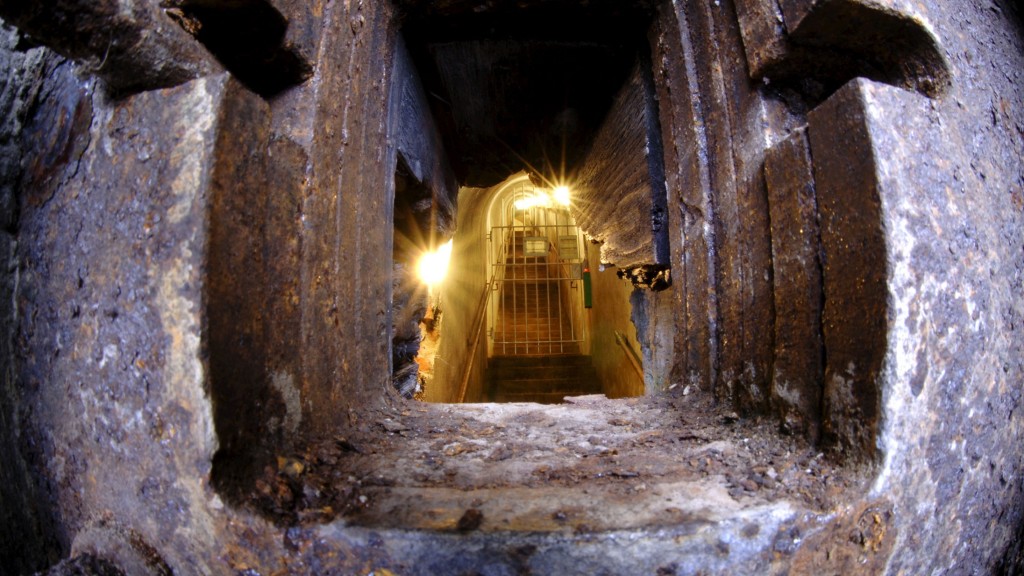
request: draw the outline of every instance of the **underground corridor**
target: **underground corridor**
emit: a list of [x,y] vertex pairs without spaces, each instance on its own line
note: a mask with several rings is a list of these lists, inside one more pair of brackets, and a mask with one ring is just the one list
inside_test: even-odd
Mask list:
[[[644,395],[644,374],[629,310],[630,283],[619,281],[612,271],[602,277],[590,272],[589,259],[599,260],[596,248],[589,249],[569,210],[572,189],[564,185],[547,188],[534,186],[523,172],[488,190],[463,190],[459,205],[470,214],[487,215],[463,218],[467,228],[432,253],[414,249],[410,258],[399,246],[420,233],[396,229],[396,263],[396,279],[407,269],[415,269],[418,282],[401,293],[403,283],[396,280],[395,330],[392,367],[396,389],[405,396],[429,401],[472,402],[523,402],[558,403],[566,396],[601,394],[614,398]],[[433,364],[440,350],[443,363],[448,355],[466,355],[468,364],[451,382],[433,380]],[[444,340],[469,343],[465,351],[438,344]],[[448,324],[443,322],[445,309],[460,317]],[[404,310],[418,311],[422,318],[403,319]],[[409,301],[418,298],[421,305],[410,307]]]
[[297,1],[111,0],[23,3],[0,1],[0,61],[10,72],[0,99],[0,240],[8,259],[0,289],[4,370],[0,399],[0,574],[305,574],[382,575],[631,574],[1024,574],[1024,338],[1019,327],[1024,317],[1024,98],[1019,87],[1024,54],[1019,7],[1005,0],[967,6],[897,0],[447,0]]

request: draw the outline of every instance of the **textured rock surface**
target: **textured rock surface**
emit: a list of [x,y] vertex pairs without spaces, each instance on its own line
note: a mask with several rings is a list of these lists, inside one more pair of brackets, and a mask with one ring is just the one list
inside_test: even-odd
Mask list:
[[[675,262],[681,262],[686,285],[685,307],[695,312],[686,319],[698,341],[687,344],[685,373],[723,401],[732,402],[743,413],[756,414],[767,410],[771,377],[773,308],[770,230],[767,198],[762,167],[765,150],[784,130],[798,127],[800,119],[751,83],[743,66],[742,45],[736,21],[728,17],[732,10],[731,3],[717,5],[696,2],[674,5],[675,13],[664,12],[655,45],[664,52],[654,77],[665,83],[661,90],[671,99],[680,98],[680,106],[672,111],[671,135],[663,138],[674,145],[673,160],[666,161],[670,178],[670,197],[680,197],[680,218],[685,233]],[[706,362],[705,351],[712,360],[710,370],[697,372]],[[676,22],[687,22],[687,32],[678,34]]]
[[879,152],[869,126],[860,82],[847,85],[809,115],[809,130],[821,224],[824,294],[823,333],[826,356],[824,403],[824,433],[846,453],[874,457],[880,413],[881,371],[887,337],[886,326],[889,311],[886,290],[888,271],[885,265],[886,227],[882,217],[880,174],[875,163]]
[[[71,178],[46,197],[36,197],[37,187],[26,187],[21,231],[19,309],[25,312],[19,330],[23,404],[33,415],[22,432],[36,444],[34,455],[60,514],[59,532],[69,543],[106,515],[136,526],[152,542],[161,542],[180,530],[198,541],[217,537],[206,516],[216,498],[207,488],[213,454],[218,445],[209,393],[204,337],[204,276],[208,238],[207,217],[221,109],[232,81],[223,76],[170,91],[148,93],[114,106],[89,93],[79,95],[83,104],[94,102],[95,122],[84,132],[74,132],[71,140],[88,143],[76,166],[65,167]],[[208,566],[193,544],[162,553],[175,565]],[[149,508],[146,518],[133,521],[136,509]],[[131,254],[129,258],[110,258],[109,254]]]
[[783,86],[782,91],[795,91],[812,100],[819,101],[854,77],[864,77],[934,96],[944,93],[950,86],[950,76],[947,62],[928,22],[928,12],[915,3],[902,0],[887,0],[880,2],[866,2],[862,0],[737,0],[736,5],[747,60],[752,78]]
[[[74,112],[81,100],[84,85],[74,78],[74,66],[47,50],[40,48],[17,50],[17,33],[5,26],[0,31],[0,68],[7,72],[0,98],[0,154],[0,259],[4,271],[0,285],[0,354],[3,368],[0,374],[0,461],[0,555],[3,559],[2,570],[14,573],[27,573],[44,568],[60,558],[62,543],[54,525],[54,513],[48,492],[37,484],[39,469],[34,458],[38,451],[32,438],[22,435],[22,429],[31,413],[22,402],[26,395],[13,360],[17,345],[18,307],[16,299],[19,283],[17,268],[19,214],[18,199],[30,149],[36,151],[33,169],[49,157],[55,181],[63,178],[70,154],[69,135],[77,118]],[[41,128],[34,117],[37,112],[46,118],[46,124],[64,126],[64,131],[51,138],[36,138]],[[48,144],[53,148],[48,155],[38,155]]]
[[117,92],[128,92],[176,85],[199,76],[215,72],[222,69],[213,57],[169,16],[156,0],[100,0],[93,2],[83,2],[4,0],[0,5],[0,17],[17,26],[35,41],[52,47],[66,57],[81,61],[85,68],[104,79]]

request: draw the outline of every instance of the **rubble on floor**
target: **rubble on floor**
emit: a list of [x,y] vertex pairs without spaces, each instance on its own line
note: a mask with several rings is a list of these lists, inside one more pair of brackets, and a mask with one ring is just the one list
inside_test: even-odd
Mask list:
[[249,504],[281,525],[323,523],[342,517],[348,523],[369,527],[461,531],[595,532],[604,530],[650,528],[716,520],[755,509],[781,505],[825,515],[850,491],[863,487],[863,475],[838,466],[799,437],[781,435],[772,425],[745,419],[699,395],[610,400],[601,395],[569,397],[564,405],[510,404],[438,405],[402,401],[394,410],[365,415],[353,432],[316,441],[294,454],[274,455],[250,489]]

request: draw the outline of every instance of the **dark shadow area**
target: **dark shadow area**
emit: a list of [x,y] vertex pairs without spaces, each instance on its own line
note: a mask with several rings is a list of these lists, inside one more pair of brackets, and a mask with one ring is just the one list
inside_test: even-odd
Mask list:
[[548,177],[569,175],[583,155],[640,53],[647,49],[645,34],[651,17],[650,7],[643,3],[591,3],[586,6],[568,2],[493,3],[475,7],[454,3],[408,2],[399,3],[405,10],[403,33],[418,69],[455,171],[464,186],[485,187],[496,185],[510,174],[525,168]]
[[410,398],[421,389],[419,382],[419,368],[416,359],[420,349],[421,337],[420,325],[427,313],[427,294],[417,275],[417,260],[424,250],[433,248],[430,236],[432,216],[432,191],[414,177],[405,159],[399,154],[395,180],[392,293],[392,330],[391,341],[392,383],[399,394],[406,398]]
[[283,43],[288,22],[267,0],[239,0],[232,2],[217,2],[206,0],[176,0],[167,13],[205,46],[233,74],[245,85],[264,98],[269,98],[290,87],[304,82],[312,73],[311,65],[291,48]]

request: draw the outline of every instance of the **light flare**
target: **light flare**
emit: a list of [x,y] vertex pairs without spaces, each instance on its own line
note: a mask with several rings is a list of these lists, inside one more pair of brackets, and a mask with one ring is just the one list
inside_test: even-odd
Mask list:
[[554,188],[552,196],[555,202],[563,206],[570,206],[570,190],[568,186],[561,185]]
[[524,210],[537,207],[549,208],[555,205],[566,207],[570,205],[571,199],[571,194],[568,186],[560,185],[552,189],[550,193],[537,189],[532,194],[519,198],[514,203],[515,210]]
[[418,263],[417,271],[421,281],[429,286],[434,286],[441,283],[446,276],[450,260],[452,248],[452,240],[447,242],[432,252],[425,252],[421,257]]

